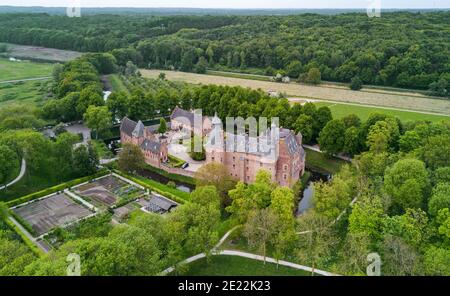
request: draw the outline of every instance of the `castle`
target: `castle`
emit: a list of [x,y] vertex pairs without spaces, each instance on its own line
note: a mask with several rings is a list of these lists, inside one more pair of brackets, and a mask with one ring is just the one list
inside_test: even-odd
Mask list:
[[[217,162],[226,166],[231,176],[246,183],[251,183],[255,181],[257,172],[261,169],[268,171],[272,176],[272,180],[282,186],[292,187],[304,173],[305,167],[305,152],[302,146],[302,134],[296,134],[291,130],[277,127],[273,125],[257,137],[246,134],[240,134],[224,133],[222,129],[222,121],[216,116],[211,118],[183,110],[176,106],[171,116],[170,128],[174,131],[184,130],[202,137],[206,135],[207,140],[205,144],[206,163]],[[145,127],[141,121],[136,122],[125,117],[120,125],[121,143],[131,143],[139,146],[143,153],[147,164],[173,172],[173,168],[163,164],[168,162],[168,147],[167,138],[159,135],[150,127]],[[192,176],[194,173],[179,169],[177,173]],[[201,123],[200,127],[196,126],[199,121]]]
[[153,130],[150,129],[150,127],[145,127],[141,121],[136,122],[129,119],[126,117],[122,120],[120,128],[121,143],[130,143],[139,146],[144,155],[145,161],[148,164],[160,168],[162,163],[167,162],[168,158],[168,145],[166,137],[158,137]]
[[274,124],[268,129],[262,133],[257,137],[252,137],[245,133],[238,135],[231,133],[224,133],[222,130],[222,122],[216,115],[212,120],[212,129],[208,141],[205,146],[207,163],[212,162],[217,162],[226,166],[231,176],[246,183],[250,183],[254,182],[258,171],[262,169],[267,171],[272,175],[272,180],[282,186],[292,187],[304,173],[305,167],[305,152],[302,146],[302,138],[301,134],[296,135],[292,130],[279,128]]

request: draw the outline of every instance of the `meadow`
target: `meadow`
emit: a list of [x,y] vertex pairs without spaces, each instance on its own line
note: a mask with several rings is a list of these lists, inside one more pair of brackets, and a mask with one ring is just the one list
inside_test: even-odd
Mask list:
[[0,83],[0,108],[2,108],[14,104],[25,104],[29,106],[41,106],[45,102],[48,91],[51,86],[51,80],[39,80],[37,81],[30,81],[11,83]]
[[12,61],[5,59],[0,59],[0,82],[4,81],[19,80],[21,79],[38,78],[51,76],[53,67],[53,64],[47,63],[40,63],[28,61]]
[[[168,80],[181,81],[194,84],[212,84],[247,87],[254,89],[270,90],[284,93],[289,97],[297,97],[302,99],[323,100],[332,101],[337,103],[345,103],[358,104],[362,106],[344,105],[335,112],[341,115],[346,112],[350,113],[361,112],[361,118],[372,112],[380,110],[384,113],[390,113],[406,120],[413,119],[425,119],[437,121],[447,117],[440,115],[450,115],[450,100],[427,97],[417,93],[381,90],[355,91],[350,90],[343,87],[326,85],[322,86],[315,86],[292,83],[287,84],[232,77],[227,77],[215,75],[207,75],[173,71],[149,70],[141,70],[142,76],[150,78],[157,78],[160,72],[164,72]],[[402,111],[404,110],[416,111],[414,112]],[[384,109],[379,107],[392,108],[390,109]]]

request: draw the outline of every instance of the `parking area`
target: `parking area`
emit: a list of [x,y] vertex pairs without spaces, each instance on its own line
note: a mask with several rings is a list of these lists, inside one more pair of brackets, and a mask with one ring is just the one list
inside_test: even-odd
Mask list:
[[80,196],[87,201],[98,207],[110,207],[114,205],[118,202],[123,199],[132,199],[137,198],[144,195],[144,191],[126,182],[121,180],[114,176],[111,175],[106,177],[99,179],[91,183],[85,184],[77,187],[73,189],[74,193]]
[[94,213],[90,210],[72,200],[71,198],[64,194],[58,194],[14,209],[13,211],[31,226],[35,233],[39,236],[48,232],[56,227],[65,225],[86,217]]

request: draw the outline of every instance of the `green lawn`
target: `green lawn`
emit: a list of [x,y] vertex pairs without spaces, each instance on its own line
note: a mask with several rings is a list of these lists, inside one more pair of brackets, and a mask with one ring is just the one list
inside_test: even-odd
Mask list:
[[123,91],[127,93],[129,93],[128,89],[127,88],[123,82],[118,74],[110,74],[112,75],[108,75],[108,79],[111,84],[112,90],[117,92],[119,91]]
[[335,158],[328,158],[325,154],[321,153],[305,148],[306,154],[306,163],[308,168],[318,171],[322,172],[335,173],[339,171],[342,165],[346,164],[346,162],[342,160]]
[[0,59],[0,81],[4,81],[15,80],[40,77],[51,76],[53,67],[53,64],[45,63],[39,63],[27,61],[14,62],[6,59]]
[[10,201],[32,193],[42,190],[61,183],[61,181],[52,179],[46,176],[42,176],[37,174],[30,174],[26,173],[22,179],[18,182],[5,190],[0,191],[0,201]]
[[391,115],[397,117],[404,122],[408,121],[423,120],[428,120],[434,122],[438,122],[444,120],[450,120],[450,116],[428,114],[405,111],[387,109],[374,107],[353,105],[336,103],[328,102],[318,102],[314,104],[319,107],[324,106],[328,106],[332,113],[334,118],[341,118],[347,115],[351,114],[355,114],[359,116],[362,120],[366,120],[370,114],[376,112]]
[[[37,105],[39,106],[44,104],[48,90],[51,85],[51,80],[40,80],[38,81],[31,81],[11,83],[4,83],[0,84],[0,108],[13,104]],[[1,76],[1,70],[0,73]]]
[[276,264],[270,263],[265,264],[261,261],[235,256],[213,256],[209,265],[204,258],[189,264],[189,269],[186,275],[191,276],[307,276],[311,273],[302,270],[298,270],[280,265],[277,270]]

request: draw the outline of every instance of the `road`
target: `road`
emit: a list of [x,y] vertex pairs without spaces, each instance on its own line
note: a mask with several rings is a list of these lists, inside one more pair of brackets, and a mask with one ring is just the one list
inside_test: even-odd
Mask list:
[[26,162],[24,158],[23,157],[21,164],[21,169],[19,174],[14,180],[7,184],[2,186],[0,186],[0,190],[2,190],[16,183],[21,180],[24,175],[25,175],[26,169]]

